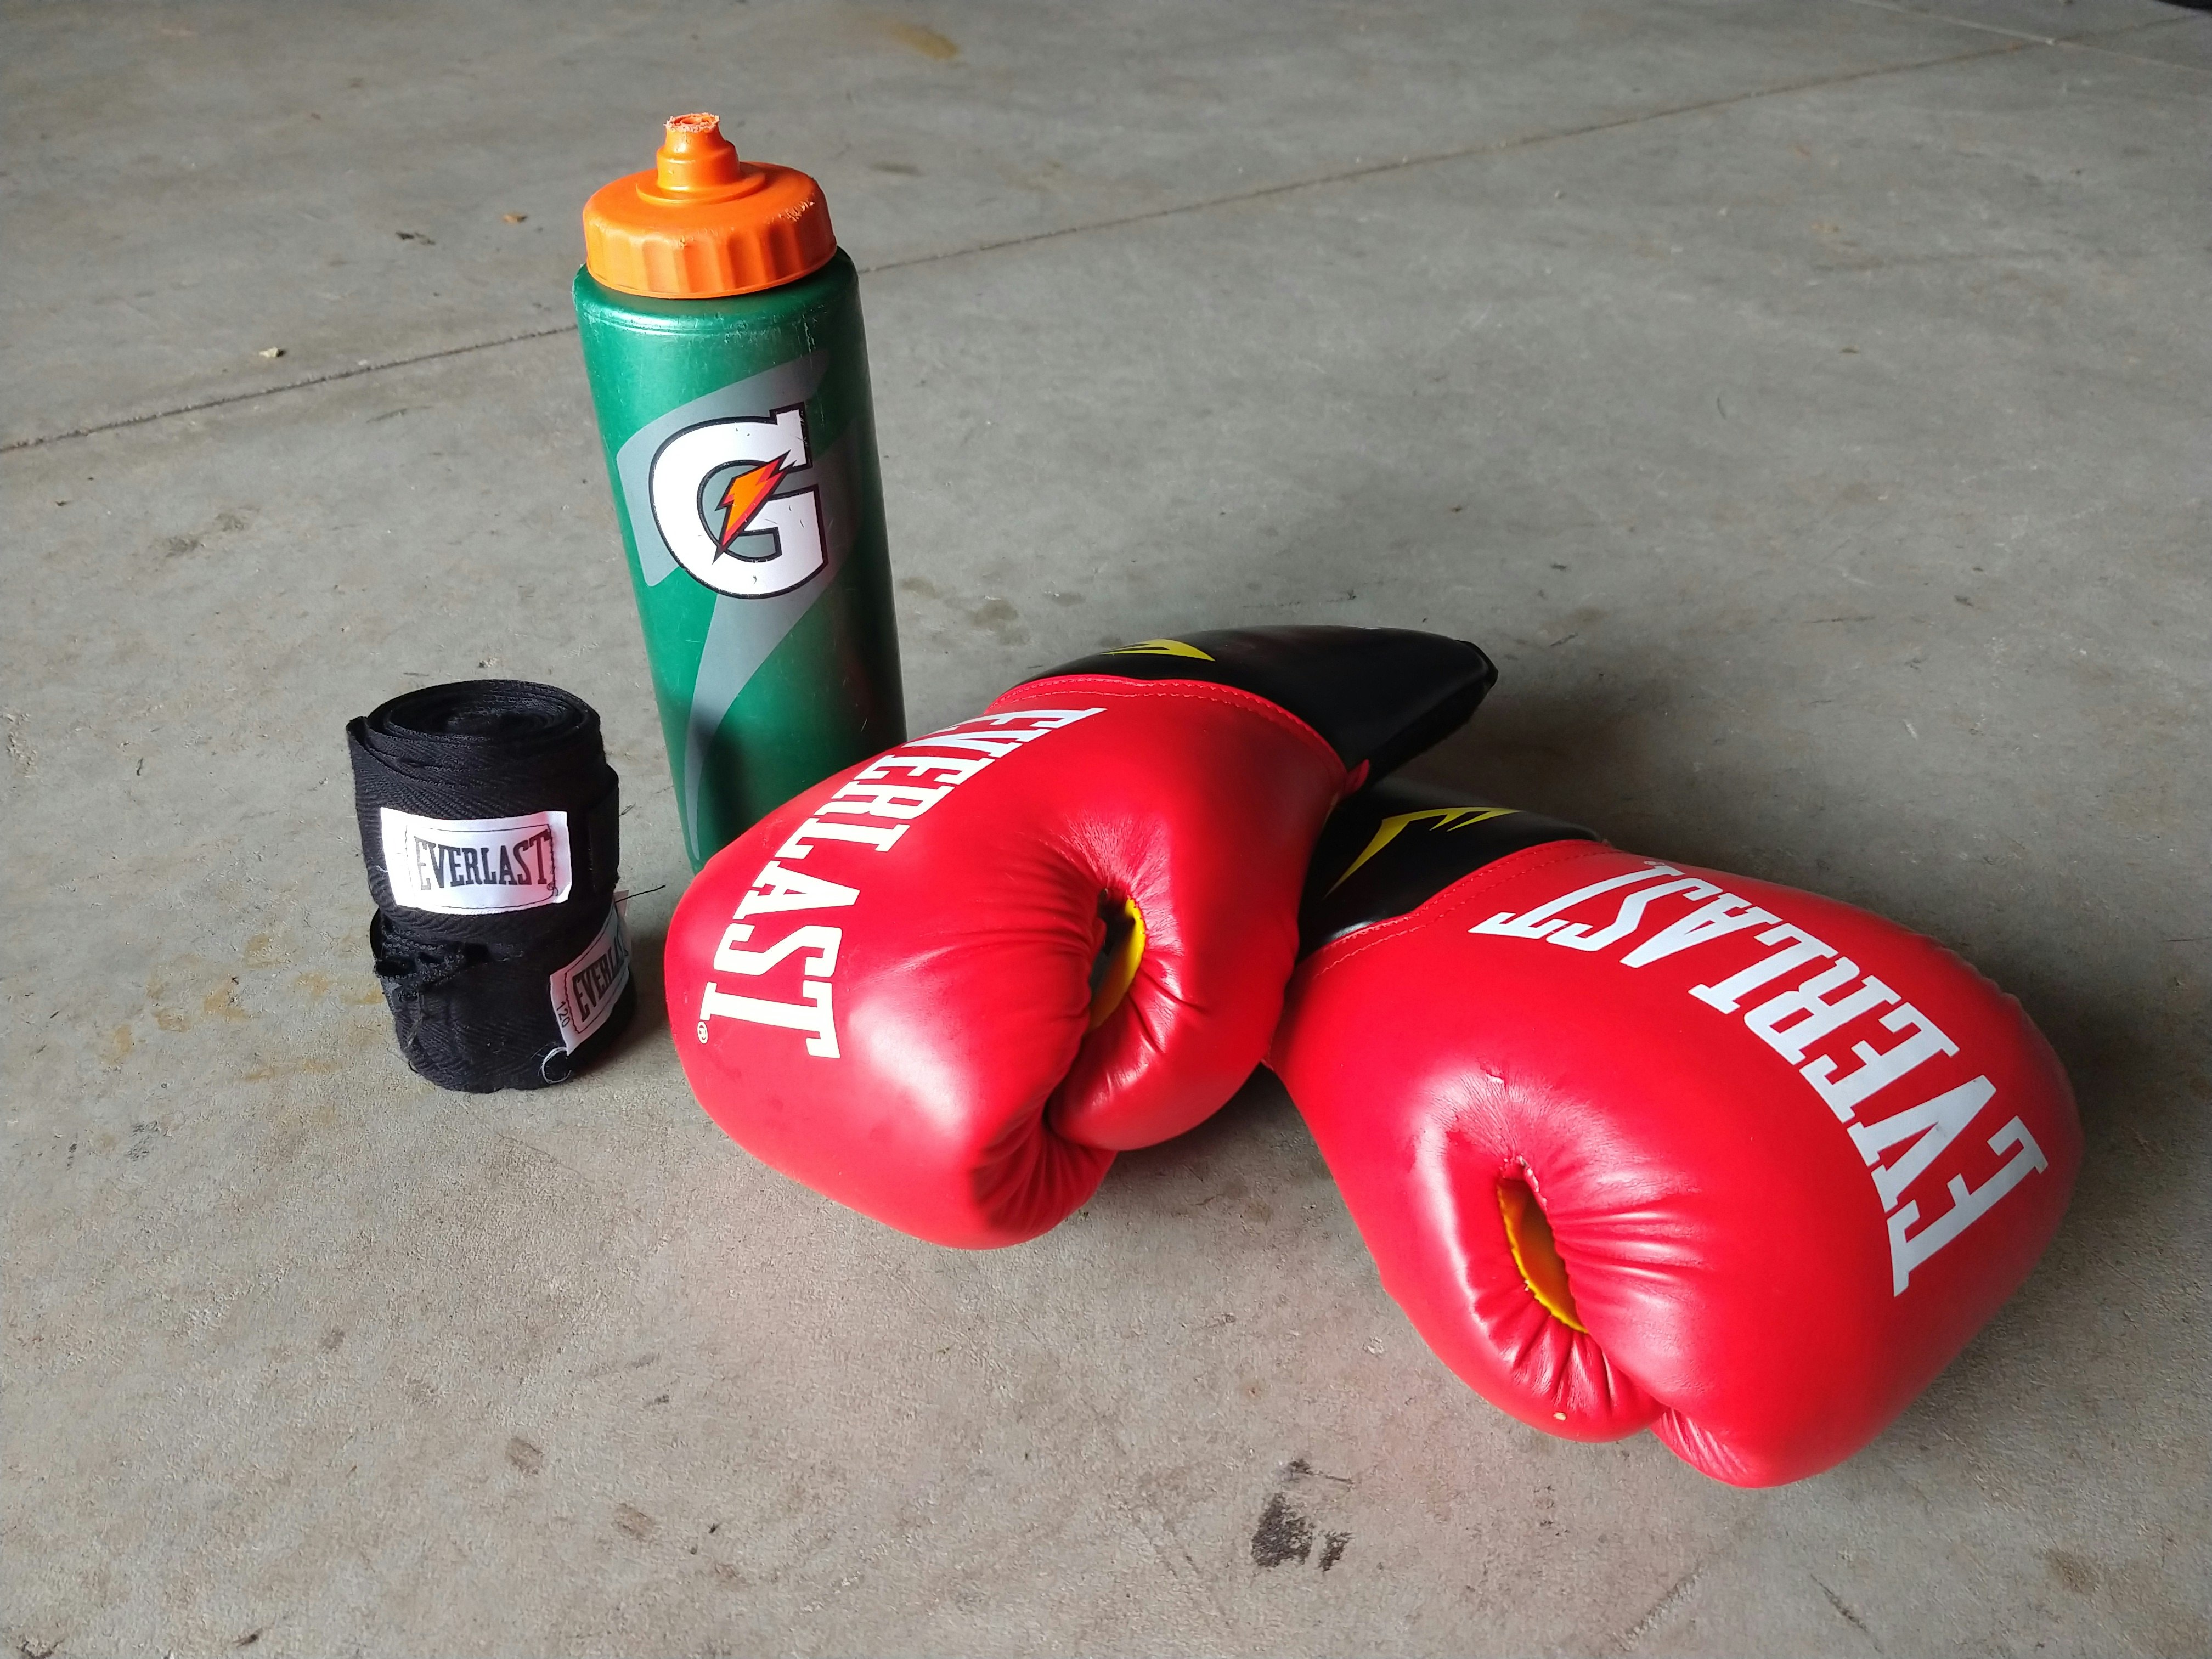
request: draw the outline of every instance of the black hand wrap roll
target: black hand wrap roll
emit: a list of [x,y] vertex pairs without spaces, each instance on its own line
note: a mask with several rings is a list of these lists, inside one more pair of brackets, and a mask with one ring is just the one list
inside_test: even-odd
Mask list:
[[487,679],[426,688],[394,699],[347,726],[360,831],[375,915],[370,927],[371,946],[402,1051],[413,1070],[443,1087],[479,1092],[562,1082],[610,1047],[635,1011],[626,937],[615,901],[619,856],[617,778],[605,759],[599,716],[587,704],[556,687]]

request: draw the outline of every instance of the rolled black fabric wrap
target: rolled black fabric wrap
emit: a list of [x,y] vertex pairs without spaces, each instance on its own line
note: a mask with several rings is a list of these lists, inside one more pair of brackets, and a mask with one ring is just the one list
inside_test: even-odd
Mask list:
[[627,940],[614,897],[619,874],[618,781],[605,760],[599,717],[588,705],[557,687],[488,679],[425,688],[394,699],[348,726],[358,823],[373,899],[370,943],[402,1052],[414,1070],[443,1087],[475,1092],[564,1082],[611,1046],[635,1011]]
[[1530,812],[1481,802],[1433,785],[1395,780],[1361,790],[1341,805],[1329,818],[1312,858],[1299,916],[1301,955],[1310,954],[1335,939],[1391,917],[1407,914],[1474,871],[1528,848],[1558,841],[1601,839],[1588,829]]
[[1497,678],[1496,667],[1480,649],[1468,642],[1418,630],[1322,626],[1285,626],[1201,631],[1138,643],[1073,660],[1035,678],[1086,674],[1150,680],[1187,680],[1231,686],[1265,698],[1300,719],[1328,741],[1349,769],[1367,763],[1370,777],[1380,777],[1447,736],[1468,719]]
[[[420,689],[390,701],[347,726],[360,832],[371,893],[379,908],[415,939],[521,945],[596,928],[616,890],[619,862],[617,778],[605,760],[599,717],[587,703],[557,688],[520,681],[481,679]],[[386,866],[386,808],[394,813],[394,848],[405,863],[398,876]],[[483,826],[525,819],[506,836]]]
[[[395,927],[380,910],[372,916],[370,933],[375,963],[403,1054],[413,1071],[444,1088],[471,1092],[538,1088],[566,1081],[610,1049],[635,1014],[637,994],[621,919],[611,908],[581,939],[555,939],[521,948],[414,939]],[[565,1017],[572,1030],[592,1027],[572,1051],[562,1028]]]

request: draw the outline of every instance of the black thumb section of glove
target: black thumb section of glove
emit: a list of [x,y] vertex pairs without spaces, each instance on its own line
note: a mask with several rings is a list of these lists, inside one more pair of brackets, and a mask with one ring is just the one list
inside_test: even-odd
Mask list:
[[1526,848],[1557,841],[1601,839],[1590,830],[1540,815],[1475,800],[1437,785],[1395,780],[1363,789],[1339,806],[1327,823],[1312,858],[1299,915],[1301,956],[1310,954],[1337,938],[1414,909],[1474,871]]
[[1350,769],[1365,763],[1370,778],[1381,777],[1464,725],[1496,680],[1497,668],[1481,650],[1471,643],[1419,630],[1322,626],[1281,626],[1192,632],[1175,639],[1152,639],[1073,660],[1035,678],[1098,675],[1149,681],[1183,680],[1235,687],[1273,702],[1320,733]]

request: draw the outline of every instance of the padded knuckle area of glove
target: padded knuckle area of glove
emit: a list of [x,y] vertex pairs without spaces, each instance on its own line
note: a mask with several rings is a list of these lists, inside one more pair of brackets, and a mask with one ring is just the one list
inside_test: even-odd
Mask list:
[[1508,1176],[1498,1182],[1498,1196],[1506,1237],[1515,1264],[1530,1293],[1550,1315],[1579,1334],[1588,1329],[1580,1321],[1563,1258],[1559,1253],[1549,1221],[1529,1182]]

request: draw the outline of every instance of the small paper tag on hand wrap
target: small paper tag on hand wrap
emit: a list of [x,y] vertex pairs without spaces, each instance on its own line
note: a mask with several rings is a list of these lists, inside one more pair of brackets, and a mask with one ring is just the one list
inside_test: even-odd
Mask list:
[[386,806],[380,808],[384,864],[395,902],[406,908],[449,915],[473,915],[525,910],[563,902],[571,890],[572,865],[567,811],[552,811],[491,819],[445,820],[426,817]]
[[550,976],[552,1009],[565,1048],[572,1054],[605,1024],[630,979],[629,951],[620,905],[612,907],[600,932],[579,956]]

